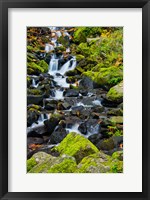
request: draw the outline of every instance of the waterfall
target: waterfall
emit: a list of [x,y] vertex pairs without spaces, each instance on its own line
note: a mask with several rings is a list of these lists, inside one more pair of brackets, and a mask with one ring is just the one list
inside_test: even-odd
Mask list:
[[[72,70],[74,70],[76,66],[76,60],[75,55],[73,58],[68,61],[63,65],[59,71],[60,74],[64,75],[67,71]],[[72,61],[72,66],[71,64]],[[71,65],[71,66],[70,67],[70,65]]]
[[58,59],[55,58],[55,55],[53,55],[50,61],[49,68],[49,73],[52,74],[50,73],[54,74],[53,73],[58,71]]

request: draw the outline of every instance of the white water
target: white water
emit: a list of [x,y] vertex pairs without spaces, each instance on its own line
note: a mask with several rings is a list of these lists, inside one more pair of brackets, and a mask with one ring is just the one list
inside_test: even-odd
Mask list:
[[54,46],[51,44],[47,44],[49,43],[45,44],[45,52],[48,53],[50,51],[54,50]]
[[[72,58],[64,64],[58,72],[59,73],[63,75],[68,71],[73,70],[75,69],[76,65],[76,58],[74,57]],[[70,66],[71,61],[73,61],[72,65]]]
[[55,93],[55,97],[54,98],[55,100],[59,100],[64,99],[63,95],[63,91],[59,90],[56,90]]
[[102,106],[101,103],[101,101],[99,100],[96,100],[92,101],[93,104],[98,106]]
[[71,128],[66,128],[66,131],[69,131],[69,134],[71,132],[75,132],[80,134],[82,133],[78,130],[79,124],[78,123],[74,124]]
[[99,132],[99,130],[100,124],[96,124],[95,126],[91,126],[89,131],[88,132],[86,136],[89,137],[91,135],[100,133]]

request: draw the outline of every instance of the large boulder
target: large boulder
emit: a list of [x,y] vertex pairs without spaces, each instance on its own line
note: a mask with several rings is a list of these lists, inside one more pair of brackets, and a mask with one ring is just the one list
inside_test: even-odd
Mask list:
[[118,103],[122,103],[123,99],[123,82],[122,82],[117,85],[111,88],[110,89],[107,94],[106,96],[107,100]]
[[[43,152],[40,152],[36,153],[36,159],[35,157],[35,153],[32,158],[31,158],[27,161],[28,163],[28,169],[29,173],[73,173],[76,169],[77,164],[76,163],[75,158],[74,158],[70,156],[64,155],[60,157],[54,157],[50,155]],[[42,155],[41,157],[37,155],[42,153],[43,156],[44,154],[44,158]],[[39,162],[37,163],[37,157],[39,160]],[[32,160],[32,164],[31,166],[31,162]]]
[[123,162],[117,159],[118,158],[113,158],[107,155],[100,151],[100,152],[90,155],[82,159],[82,161],[78,164],[77,169],[75,172],[78,173],[122,173],[123,171]]
[[87,156],[94,153],[98,152],[98,149],[86,138],[82,136],[81,135],[74,132],[72,132],[68,134],[60,144],[56,147],[54,149],[58,151],[61,155],[64,154],[75,157],[78,164],[85,156]]

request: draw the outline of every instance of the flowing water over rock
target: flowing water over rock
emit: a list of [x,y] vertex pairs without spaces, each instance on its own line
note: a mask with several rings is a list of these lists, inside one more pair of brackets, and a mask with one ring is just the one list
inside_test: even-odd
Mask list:
[[[43,88],[45,89],[46,84],[46,93],[40,94],[37,95],[37,98],[42,98],[40,104],[42,111],[41,110],[34,113],[39,119],[26,129],[28,134],[35,132],[39,134],[43,138],[44,142],[44,148],[42,145],[41,149],[46,149],[51,148],[58,144],[52,144],[51,141],[54,141],[54,133],[59,135],[63,134],[65,135],[71,132],[75,132],[87,138],[93,135],[100,135],[101,129],[102,129],[100,124],[102,119],[106,118],[107,114],[106,113],[107,108],[102,106],[102,98],[95,93],[100,89],[96,90],[89,88],[78,89],[79,84],[82,77],[71,76],[72,80],[70,81],[70,77],[66,75],[68,71],[74,70],[77,65],[76,56],[72,55],[70,49],[69,45],[59,52],[60,51],[56,51],[57,48],[62,47],[62,44],[58,42],[58,38],[64,35],[69,38],[71,37],[68,32],[55,27],[50,27],[52,36],[50,43],[45,43],[45,52],[44,56],[49,55],[49,66],[48,71],[46,74],[38,76],[32,75],[28,76],[31,80],[30,86],[36,90],[33,92],[41,92]],[[49,127],[53,126],[55,123],[55,127],[50,137],[49,132],[46,126],[47,122]],[[57,121],[57,117],[60,115],[62,116],[61,120]],[[55,141],[60,140],[56,134]]]

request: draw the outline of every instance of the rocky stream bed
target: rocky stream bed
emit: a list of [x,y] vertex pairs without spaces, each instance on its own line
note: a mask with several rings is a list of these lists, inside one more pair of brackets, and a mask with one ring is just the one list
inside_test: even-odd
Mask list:
[[[118,65],[103,67],[98,64],[102,62],[97,58],[92,60],[87,52],[88,51],[84,45],[94,50],[94,45],[101,45],[103,41],[103,32],[99,35],[87,37],[85,42],[77,41],[77,31],[80,30],[73,27],[51,27],[35,28],[29,27],[27,33],[28,38],[27,51],[27,171],[30,173],[119,173],[123,172],[123,81],[122,66]],[[110,34],[114,34],[118,30],[112,29]],[[119,56],[115,62],[122,62]],[[99,57],[104,59],[103,54]],[[107,32],[110,30],[105,28]]]

